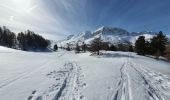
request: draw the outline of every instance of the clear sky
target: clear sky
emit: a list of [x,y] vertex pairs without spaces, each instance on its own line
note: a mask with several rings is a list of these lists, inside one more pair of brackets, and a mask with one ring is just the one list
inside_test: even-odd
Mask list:
[[52,39],[60,39],[70,34],[75,34],[86,30],[90,30],[92,31],[102,26],[117,27],[123,28],[131,32],[134,31],[143,31],[147,30],[154,31],[158,31],[162,30],[165,34],[170,34],[170,0],[0,0],[0,26],[4,25],[8,27],[13,31],[19,32],[28,29],[41,33],[43,35],[47,36]]

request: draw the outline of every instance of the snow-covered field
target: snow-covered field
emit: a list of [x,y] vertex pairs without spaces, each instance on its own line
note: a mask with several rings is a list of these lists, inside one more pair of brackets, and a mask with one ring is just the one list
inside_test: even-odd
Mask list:
[[90,53],[85,53],[75,54],[74,52],[60,51],[53,53],[47,53],[27,52],[14,50],[3,47],[0,47],[0,100],[170,100],[170,63],[162,61],[157,61],[153,59],[139,56],[133,53],[121,52],[102,52],[105,54],[101,56],[90,56]]

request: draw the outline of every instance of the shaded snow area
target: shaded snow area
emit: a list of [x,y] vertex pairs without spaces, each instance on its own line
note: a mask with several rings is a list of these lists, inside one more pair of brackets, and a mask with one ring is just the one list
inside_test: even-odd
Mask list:
[[85,53],[75,54],[74,52],[60,51],[52,53],[48,52],[47,53],[29,52],[19,51],[6,48],[0,46],[0,100],[170,100],[170,63],[162,61],[158,61],[150,58],[139,56],[133,53],[123,52],[103,52],[103,55],[99,56],[93,56],[89,53]]

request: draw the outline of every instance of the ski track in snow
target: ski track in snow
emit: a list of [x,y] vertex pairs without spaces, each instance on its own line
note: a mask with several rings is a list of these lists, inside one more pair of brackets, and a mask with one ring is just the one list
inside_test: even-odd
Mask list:
[[[97,96],[102,98],[97,99],[106,100],[107,97],[107,99],[112,100],[170,100],[170,79],[165,75],[159,72],[156,72],[151,69],[145,65],[138,64],[135,60],[131,60],[134,58],[130,58],[131,54],[127,55],[123,59],[118,66],[118,69],[115,77],[117,78],[118,76],[118,80],[116,85],[110,84],[109,88],[112,87],[114,88],[110,89],[108,94],[98,95]],[[83,74],[87,71],[85,70],[92,71],[88,69],[84,70],[78,62],[67,59],[67,55],[68,57],[70,56],[65,53],[67,52],[60,52],[62,53],[56,54],[57,59],[64,60],[61,65],[61,69],[55,69],[54,70],[55,66],[49,71],[44,72],[46,73],[45,78],[47,78],[47,83],[49,79],[50,80],[49,85],[48,84],[46,89],[40,90],[42,88],[36,89],[33,88],[32,92],[25,97],[25,94],[24,96],[25,100],[87,100],[88,96],[83,90],[87,86],[85,82],[84,83],[85,78],[88,78]],[[18,84],[18,82],[40,71],[45,69],[45,67],[52,66],[56,63],[56,60],[52,58],[51,60],[50,55],[49,55],[40,54],[39,56],[49,57],[50,59],[49,59],[45,62],[40,64],[33,70],[24,72],[19,74],[15,77],[4,80],[0,85],[0,92],[2,89],[2,91],[11,86],[15,84]],[[89,99],[92,100],[96,100],[93,96]],[[89,86],[93,83],[87,82],[88,86]],[[62,58],[65,54],[66,59],[62,59]],[[113,74],[114,70],[112,73],[112,70],[109,74]],[[109,95],[105,98],[103,95]],[[103,86],[107,84],[103,84],[99,86]],[[98,90],[93,90],[95,91],[98,93]],[[93,87],[89,88],[93,89]],[[96,76],[99,77],[101,76]],[[89,80],[92,81],[94,80]],[[92,91],[87,91],[90,92]]]
[[[136,91],[132,89],[131,83],[136,84],[140,87],[142,86],[145,97],[145,100],[170,100],[170,79],[164,75],[160,74],[162,73],[152,71],[144,67],[133,62],[128,58],[124,60],[123,64],[120,69],[121,76],[119,80],[115,89],[117,89],[116,90],[113,95],[111,99],[112,100],[136,100],[137,98],[135,99],[132,98],[136,96],[132,94],[134,93],[132,92]],[[132,74],[133,73],[133,77],[131,76]],[[133,72],[129,72],[130,71],[131,71]],[[137,80],[140,79],[139,81]]]
[[128,74],[125,69],[127,66],[127,62],[126,59],[123,63],[123,64],[120,69],[121,77],[117,85],[117,89],[115,90],[117,90],[115,94],[113,96],[111,100],[132,100],[131,97],[131,92],[130,83],[130,79],[128,78],[130,78]]
[[[135,70],[136,70],[136,71],[143,80],[146,90],[148,93],[150,97],[148,97],[152,99],[150,100],[170,100],[170,85],[168,84],[170,80],[169,78],[164,75],[160,74],[162,73],[155,72],[145,68],[145,67],[142,66],[134,63],[132,62],[130,62],[130,66]],[[138,69],[135,67],[138,66]]]
[[55,71],[55,70],[47,74],[47,77],[55,80],[55,83],[51,86],[44,92],[39,94],[35,92],[37,91],[35,90],[33,91],[31,95],[26,99],[31,100],[83,100],[84,98],[83,93],[82,95],[81,91],[86,85],[86,83],[83,83],[84,74],[83,76],[82,71],[82,70],[80,66],[75,62],[66,62],[62,68],[59,71]]

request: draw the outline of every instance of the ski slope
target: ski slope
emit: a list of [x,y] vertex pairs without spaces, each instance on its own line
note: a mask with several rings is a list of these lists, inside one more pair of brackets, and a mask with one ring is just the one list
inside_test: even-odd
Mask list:
[[71,52],[60,50],[57,52],[52,53],[48,52],[48,53],[27,52],[15,50],[3,47],[0,47],[0,100],[170,100],[170,63],[162,61],[157,61],[151,58],[139,56],[134,53],[122,52],[108,52],[103,51],[103,55],[99,56],[92,56],[91,53],[84,53],[76,54],[73,52]]

